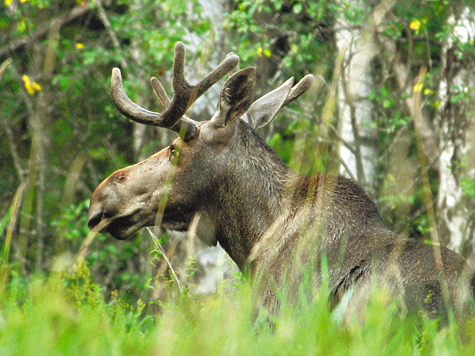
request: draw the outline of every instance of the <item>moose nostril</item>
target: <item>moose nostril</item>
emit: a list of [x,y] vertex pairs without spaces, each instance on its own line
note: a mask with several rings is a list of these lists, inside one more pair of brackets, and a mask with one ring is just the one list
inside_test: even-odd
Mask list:
[[89,229],[92,230],[101,222],[103,216],[103,212],[102,210],[98,210],[98,211],[91,212],[89,215],[88,224]]

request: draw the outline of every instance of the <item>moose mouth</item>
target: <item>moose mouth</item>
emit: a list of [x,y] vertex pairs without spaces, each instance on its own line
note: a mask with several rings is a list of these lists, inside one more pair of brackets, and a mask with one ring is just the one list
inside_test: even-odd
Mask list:
[[96,213],[89,217],[88,226],[90,230],[100,233],[108,233],[117,239],[121,240],[125,240],[131,237],[138,230],[143,227],[143,224],[138,223],[134,221],[133,216],[134,214],[129,215],[120,217],[108,217],[101,211]]
[[[99,212],[90,216],[88,223],[90,230],[100,233],[108,233],[113,237],[119,240],[126,240],[143,227],[156,225],[156,216],[150,221],[145,220],[141,221],[137,221],[136,213],[125,216],[117,217],[106,217],[103,212]],[[183,214],[178,215],[166,209],[161,221],[161,226],[167,230],[180,231],[187,231],[194,215],[193,213]]]
[[108,225],[104,232],[108,233],[113,237],[119,240],[124,240],[128,239],[133,236],[133,234],[142,228],[146,224],[135,224],[128,221],[127,217],[123,218],[120,218],[113,221]]

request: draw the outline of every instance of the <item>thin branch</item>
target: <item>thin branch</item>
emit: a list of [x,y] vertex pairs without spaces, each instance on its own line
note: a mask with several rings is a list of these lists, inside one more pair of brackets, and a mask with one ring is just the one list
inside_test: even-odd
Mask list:
[[340,142],[354,155],[355,155],[355,149],[353,145],[342,137],[338,132],[338,131],[333,125],[329,126],[333,136]]
[[13,201],[9,210],[10,215],[8,219],[8,223],[7,227],[6,236],[3,246],[0,261],[0,294],[4,291],[7,281],[8,277],[8,270],[10,250],[11,243],[14,233],[17,228],[18,222],[20,218],[21,210],[26,191],[27,183],[23,181],[18,188],[14,196]]
[[350,168],[346,163],[342,157],[341,156],[339,152],[337,154],[337,158],[343,166],[345,170],[352,180],[357,181],[356,177],[353,174]]
[[[17,175],[20,182],[23,182],[25,178],[25,170],[23,167],[22,161],[20,157],[19,151],[17,143],[17,139],[15,138],[11,127],[6,123],[2,126],[7,135],[9,143],[10,149],[14,164]],[[7,121],[11,122],[10,120]]]
[[[120,48],[120,43],[115,32],[113,30],[111,26],[111,23],[107,14],[100,1],[95,0],[95,4],[98,9],[98,15],[106,29],[106,31],[111,39],[112,43],[115,48],[119,50]],[[120,56],[119,62],[120,61],[121,68],[125,68],[129,65],[128,64],[124,56]]]
[[12,60],[11,58],[7,58],[0,66],[0,80],[1,80],[3,75],[7,68],[12,62]]
[[158,241],[159,241],[158,237],[155,235],[150,227],[147,227],[147,229],[150,234],[155,245],[160,252],[163,256],[169,266],[171,272],[181,292],[183,290],[183,286],[174,270],[174,269],[171,263],[167,257],[164,250],[162,246]]

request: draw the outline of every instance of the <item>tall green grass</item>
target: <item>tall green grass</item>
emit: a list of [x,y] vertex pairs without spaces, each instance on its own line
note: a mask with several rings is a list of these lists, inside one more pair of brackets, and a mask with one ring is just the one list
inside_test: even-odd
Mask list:
[[87,268],[83,267],[74,275],[55,274],[46,280],[38,278],[27,282],[13,274],[0,299],[0,355],[225,355],[465,355],[475,355],[475,320],[470,320],[464,328],[453,325],[443,328],[437,328],[437,321],[422,320],[418,323],[399,317],[396,308],[388,307],[386,299],[376,297],[361,315],[366,322],[354,321],[343,325],[328,311],[325,293],[321,293],[311,305],[305,302],[299,306],[298,311],[284,303],[281,316],[269,325],[264,318],[252,319],[250,287],[246,284],[239,286],[235,292],[229,292],[229,288],[221,288],[215,296],[199,297],[185,294],[178,302],[165,304],[159,316],[148,315],[142,302],[132,308],[114,295],[107,304],[98,286],[92,283]]

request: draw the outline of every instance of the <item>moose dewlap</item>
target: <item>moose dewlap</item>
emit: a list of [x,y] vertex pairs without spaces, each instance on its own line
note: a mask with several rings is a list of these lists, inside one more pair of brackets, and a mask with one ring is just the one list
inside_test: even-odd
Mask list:
[[[295,85],[293,78],[253,103],[256,75],[254,67],[237,70],[240,57],[231,54],[209,74],[195,85],[190,85],[184,77],[184,45],[179,41],[175,47],[173,75],[174,97],[170,100],[157,79],[151,78],[152,87],[165,111],[158,113],[145,110],[131,101],[123,89],[120,69],[113,69],[111,90],[113,102],[122,114],[134,121],[148,125],[160,126],[178,132],[179,136],[169,146],[140,163],[118,170],[101,183],[92,196],[89,212],[89,228],[107,233],[119,239],[126,239],[143,227],[159,224],[168,229],[186,231],[196,217],[200,217],[198,224],[204,226],[202,240],[211,245],[220,244],[254,285],[257,306],[263,306],[273,313],[278,313],[280,294],[285,293],[287,300],[297,301],[300,282],[310,274],[310,283],[316,292],[322,284],[322,259],[326,264],[330,307],[335,308],[346,294],[355,309],[363,301],[367,301],[374,288],[383,287],[399,298],[408,310],[423,310],[430,314],[444,316],[450,309],[462,314],[465,302],[472,297],[475,286],[474,280],[463,259],[448,249],[398,237],[385,226],[375,205],[363,190],[352,181],[343,177],[324,174],[302,177],[293,172],[259,136],[255,130],[271,122],[280,109],[303,94],[314,82],[313,76],[308,75]],[[185,112],[197,98],[228,73],[232,73],[221,89],[216,112],[208,121],[196,122],[186,117]],[[166,205],[160,204],[166,196]]]

